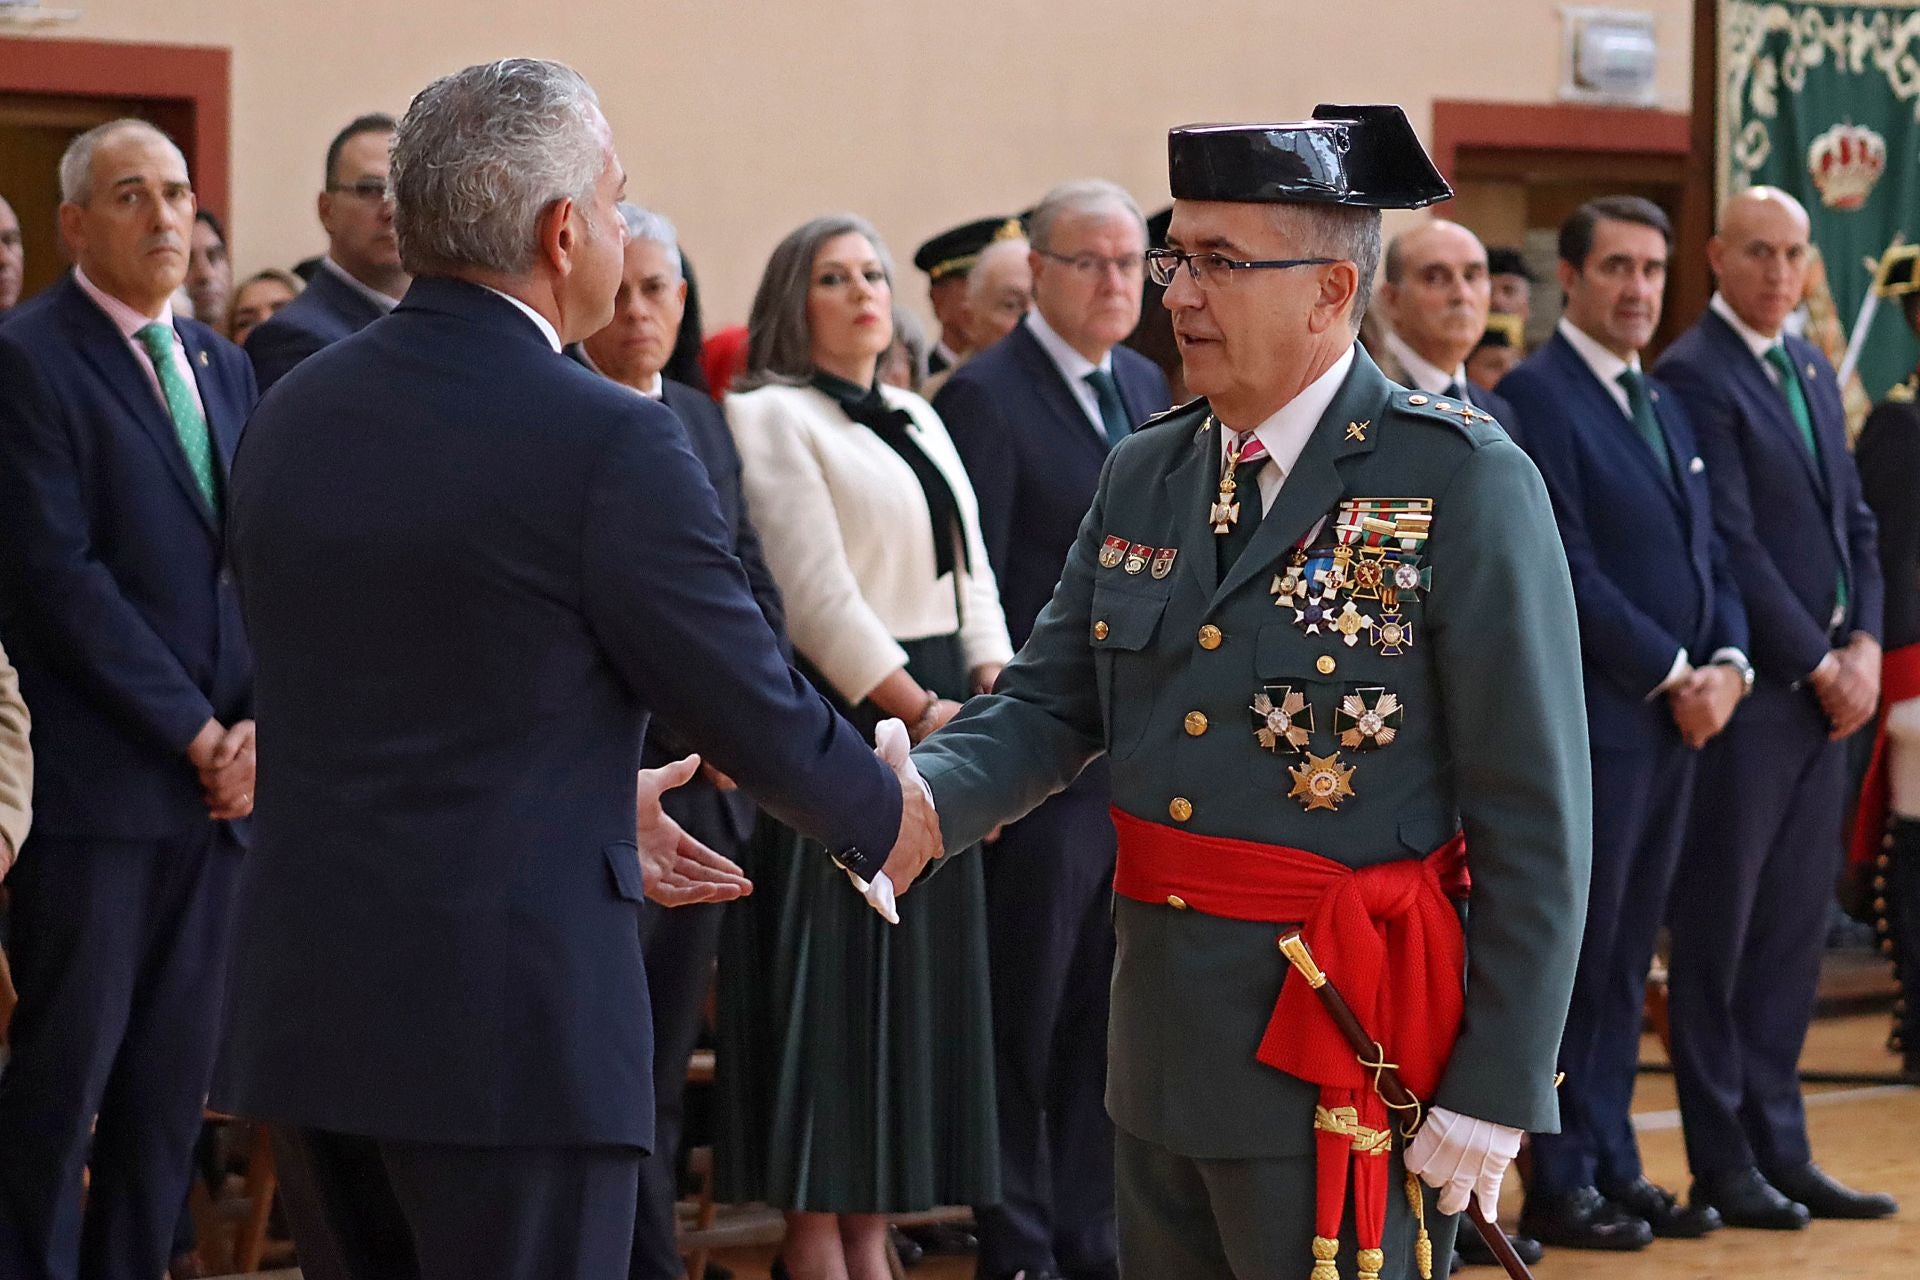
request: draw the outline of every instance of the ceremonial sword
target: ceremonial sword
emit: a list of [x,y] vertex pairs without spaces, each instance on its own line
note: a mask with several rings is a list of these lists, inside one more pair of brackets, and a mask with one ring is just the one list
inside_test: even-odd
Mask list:
[[[1309,984],[1359,1060],[1375,1076],[1375,1088],[1391,1110],[1423,1115],[1423,1104],[1405,1086],[1393,1065],[1386,1063],[1384,1049],[1367,1032],[1342,995],[1318,965],[1297,928],[1280,937],[1278,947],[1301,978]],[[1528,1267],[1521,1259],[1491,1213],[1484,1213],[1477,1193],[1470,1193],[1466,1215],[1512,1280],[1535,1280]],[[1409,1139],[1418,1125],[1417,1119],[1401,1136]]]

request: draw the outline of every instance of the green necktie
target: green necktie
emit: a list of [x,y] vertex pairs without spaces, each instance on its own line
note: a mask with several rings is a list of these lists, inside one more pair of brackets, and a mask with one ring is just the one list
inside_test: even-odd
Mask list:
[[1626,392],[1635,429],[1662,468],[1663,474],[1671,478],[1671,459],[1667,443],[1657,421],[1647,389],[1644,375],[1640,371],[1629,368],[1618,375],[1617,381]]
[[170,326],[156,322],[139,329],[135,335],[147,353],[157,374],[165,402],[187,461],[200,491],[212,511],[219,512],[213,453],[207,420],[199,403],[172,356],[175,337]]
[[[1792,417],[1818,474],[1821,460],[1809,404],[1791,357],[1782,343],[1775,343],[1766,350],[1763,358],[1777,371],[1779,386]],[[1836,582],[1836,608],[1843,612],[1850,601],[1844,566]]]
[[1116,446],[1130,431],[1128,416],[1115,379],[1110,372],[1097,368],[1084,376],[1084,381],[1095,389],[1105,433],[1111,447]]
[[1764,359],[1775,368],[1779,376],[1779,384],[1793,419],[1800,433],[1805,447],[1817,463],[1820,457],[1810,409],[1804,390],[1795,372],[1792,359],[1781,344],[1776,343],[1765,351]]

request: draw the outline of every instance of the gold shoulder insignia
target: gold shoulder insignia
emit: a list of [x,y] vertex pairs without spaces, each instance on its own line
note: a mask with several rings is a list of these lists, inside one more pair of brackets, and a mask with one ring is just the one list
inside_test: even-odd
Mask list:
[[1395,408],[1416,416],[1447,421],[1464,430],[1480,424],[1489,424],[1495,421],[1492,416],[1471,405],[1448,398],[1396,388],[1390,398]]
[[1917,389],[1916,384],[1920,382],[1920,378],[1909,378],[1907,381],[1896,385],[1889,390],[1886,398],[1889,403],[1904,404],[1910,404],[1915,402]]

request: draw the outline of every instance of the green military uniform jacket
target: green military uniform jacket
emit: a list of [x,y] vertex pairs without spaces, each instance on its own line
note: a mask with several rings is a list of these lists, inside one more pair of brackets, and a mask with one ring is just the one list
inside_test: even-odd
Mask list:
[[[1220,478],[1219,430],[1200,401],[1153,420],[1114,449],[1052,601],[992,695],[978,698],[913,756],[934,795],[948,848],[964,848],[1062,788],[1100,751],[1111,756],[1115,805],[1126,812],[1192,832],[1299,847],[1352,866],[1423,856],[1464,828],[1471,874],[1464,1023],[1435,1104],[1530,1132],[1556,1130],[1555,1063],[1583,926],[1591,841],[1590,785],[1578,637],[1570,579],[1543,483],[1529,460],[1487,416],[1395,385],[1357,348],[1353,367],[1240,559],[1220,582],[1209,516]],[[1204,1158],[1292,1157],[1312,1151],[1315,1089],[1254,1059],[1288,966],[1274,944],[1280,928],[1116,897],[1117,954],[1110,1025],[1109,1111],[1126,1131],[1181,1155]],[[1400,619],[1412,629],[1397,648],[1368,632],[1308,634],[1272,592],[1300,539],[1327,516],[1313,547],[1332,542],[1342,500],[1431,498],[1431,527],[1419,560],[1430,587],[1400,595]],[[1288,688],[1304,696],[1315,726],[1303,750],[1353,768],[1350,798],[1312,812],[1291,796],[1304,756],[1256,740],[1255,696]],[[1379,689],[1397,695],[1399,733],[1384,747],[1345,749],[1335,730],[1341,703],[1355,694],[1377,707]],[[1101,554],[1110,541],[1126,540],[1129,555]]]

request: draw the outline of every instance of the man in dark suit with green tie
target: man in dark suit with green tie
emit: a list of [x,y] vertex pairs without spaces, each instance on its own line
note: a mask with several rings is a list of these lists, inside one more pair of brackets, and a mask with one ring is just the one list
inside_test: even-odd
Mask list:
[[[1470,1191],[1490,1203],[1523,1131],[1555,1126],[1554,1061],[1573,973],[1588,872],[1590,814],[1574,601],[1546,493],[1535,468],[1480,409],[1388,382],[1354,339],[1380,256],[1380,208],[1424,206],[1450,195],[1398,107],[1323,106],[1306,122],[1176,128],[1168,141],[1174,212],[1164,250],[1150,251],[1197,401],[1143,425],[1114,449],[1053,597],[997,686],[916,751],[951,848],[1031,810],[1103,753],[1110,758],[1118,839],[1108,1107],[1115,1122],[1121,1274],[1225,1280],[1287,1275],[1411,1278],[1423,1252],[1445,1253]],[[1405,1148],[1365,1072],[1274,944],[1294,922],[1431,1112]],[[1454,902],[1470,866],[1473,900],[1464,931]],[[1402,1169],[1441,1186],[1437,1206]]]

